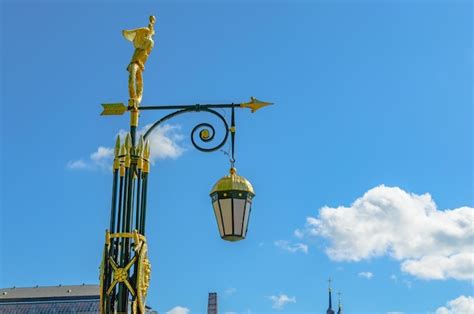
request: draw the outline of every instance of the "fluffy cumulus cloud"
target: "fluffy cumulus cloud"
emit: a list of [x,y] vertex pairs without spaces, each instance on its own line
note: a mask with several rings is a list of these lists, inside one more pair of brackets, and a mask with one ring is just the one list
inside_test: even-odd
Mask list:
[[[164,124],[164,125],[158,127],[151,133],[149,137],[150,145],[150,157],[152,162],[158,159],[164,159],[169,158],[174,159],[180,157],[184,151],[184,149],[180,144],[184,137],[180,131],[181,127],[177,125]],[[152,126],[147,124],[142,131],[138,132],[139,135],[143,134],[147,130]]]
[[170,310],[165,313],[168,314],[186,314],[190,313],[190,310],[188,308],[180,306],[176,306]]
[[373,277],[373,273],[371,272],[362,272],[358,273],[358,276],[363,278],[370,279]]
[[112,158],[113,156],[113,149],[111,148],[104,147],[100,146],[97,150],[97,151],[91,154],[90,157],[91,160],[97,163],[100,163],[107,160]]
[[438,308],[435,313],[438,314],[465,314],[474,313],[474,297],[470,296],[465,297],[467,296],[462,295],[455,299],[448,302],[447,302],[446,306]]
[[96,151],[90,154],[89,159],[86,160],[82,159],[67,162],[67,168],[73,170],[105,170],[110,169],[112,162],[114,150],[111,148],[99,146]]
[[[183,136],[180,132],[180,126],[176,125],[165,124],[156,128],[150,135],[148,138],[150,142],[150,158],[152,163],[159,159],[163,159],[170,158],[175,159],[182,155],[184,149],[181,145],[181,141],[183,140]],[[82,159],[69,161],[66,165],[68,169],[75,170],[107,170],[111,169],[114,152],[114,148],[101,146],[87,158],[89,159]],[[144,134],[149,129],[151,125],[147,125],[136,133],[139,135]],[[121,130],[119,134],[123,141],[126,135],[127,131]]]
[[268,298],[273,302],[272,307],[275,309],[280,310],[284,308],[287,304],[292,303],[296,303],[296,298],[294,297],[290,297],[285,294],[280,294],[276,296],[269,296]]
[[289,241],[283,240],[279,240],[274,242],[275,246],[276,246],[283,250],[293,253],[301,252],[304,253],[308,253],[308,245],[301,243],[294,243],[294,244]]
[[454,209],[439,210],[429,194],[419,195],[407,192],[397,187],[388,187],[381,185],[370,190],[348,207],[343,206],[335,207],[324,207],[320,209],[318,217],[308,217],[304,230],[298,230],[298,236],[302,231],[305,236],[315,236],[325,238],[329,241],[325,252],[334,261],[358,261],[375,257],[387,255],[401,262],[402,271],[422,279],[443,279],[474,280],[474,257],[472,251],[472,244],[474,240],[474,207],[462,207]]

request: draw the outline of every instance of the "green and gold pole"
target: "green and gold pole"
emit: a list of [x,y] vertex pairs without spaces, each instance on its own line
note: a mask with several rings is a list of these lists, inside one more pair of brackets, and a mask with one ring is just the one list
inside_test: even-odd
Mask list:
[[[114,256],[116,245],[116,241],[110,242],[110,233],[115,233],[116,228],[115,223],[116,223],[117,209],[117,202],[118,182],[120,167],[120,160],[119,156],[120,152],[120,138],[121,137],[117,136],[116,142],[114,150],[113,173],[112,197],[111,208],[110,228],[107,234],[107,241],[109,244],[105,260],[108,260],[110,256]],[[106,287],[111,284],[112,276],[110,272],[110,266],[107,262],[106,266],[108,275],[105,279],[106,281],[104,286]],[[114,294],[111,299],[107,299],[105,304],[106,308],[110,311],[111,305],[115,300],[115,290]]]
[[143,152],[143,162],[142,185],[141,207],[140,218],[140,222],[137,228],[140,234],[145,235],[145,223],[146,219],[147,201],[148,178],[150,170],[150,160],[149,162],[150,154],[150,145],[148,141],[145,144]]
[[135,228],[136,230],[140,230],[139,225],[140,227],[140,218],[141,212],[140,208],[142,196],[141,194],[142,188],[141,180],[143,165],[143,159],[142,161],[143,153],[143,136],[141,136],[138,143],[136,151],[135,150],[137,161],[137,169],[136,176],[137,180],[136,197],[136,207]]

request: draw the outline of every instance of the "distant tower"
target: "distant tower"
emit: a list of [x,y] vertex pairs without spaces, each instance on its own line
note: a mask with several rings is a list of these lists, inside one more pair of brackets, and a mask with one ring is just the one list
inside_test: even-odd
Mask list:
[[342,293],[338,292],[338,310],[337,314],[343,314],[341,300],[341,294]]
[[208,303],[208,309],[207,313],[210,314],[218,314],[217,295],[218,294],[214,292],[210,292],[209,294]]
[[328,281],[329,285],[328,283],[329,300],[329,306],[327,312],[327,314],[335,314],[335,313],[332,308],[332,296],[331,281],[332,281],[330,277]]

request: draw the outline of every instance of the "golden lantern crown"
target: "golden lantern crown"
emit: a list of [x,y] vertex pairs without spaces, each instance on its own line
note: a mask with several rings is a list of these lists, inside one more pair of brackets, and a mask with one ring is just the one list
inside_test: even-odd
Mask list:
[[219,180],[217,182],[213,187],[210,194],[221,191],[228,191],[232,190],[248,192],[255,196],[255,193],[252,184],[245,178],[241,176],[237,175],[236,168],[232,167],[229,174],[223,177]]

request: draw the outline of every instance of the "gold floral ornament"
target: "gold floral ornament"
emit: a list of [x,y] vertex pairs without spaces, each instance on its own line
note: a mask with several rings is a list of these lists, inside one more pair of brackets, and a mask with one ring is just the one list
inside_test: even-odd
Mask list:
[[129,30],[124,30],[122,33],[125,38],[133,43],[135,50],[129,65],[128,65],[127,69],[129,73],[129,80],[128,84],[130,97],[129,102],[129,107],[138,107],[141,102],[143,93],[143,82],[142,73],[145,68],[144,66],[150,53],[151,53],[154,43],[152,36],[155,34],[154,27],[156,20],[154,16],[150,16],[149,21],[149,25],[146,27]]
[[[103,258],[100,268],[100,282],[101,290],[100,294],[101,310],[102,314],[108,313],[106,300],[113,292],[115,287],[119,284],[124,284],[129,291],[133,298],[131,314],[142,314],[146,313],[145,304],[151,276],[151,264],[147,255],[148,251],[146,237],[138,232],[136,229],[129,233],[110,233],[106,230],[106,241]],[[110,250],[111,240],[117,238],[121,239],[126,238],[133,240],[133,250],[135,253],[132,259],[122,268],[111,256],[106,253]],[[113,279],[111,283],[104,282],[105,275],[105,268],[110,266],[110,271],[113,275]],[[135,268],[135,277],[129,277],[129,273],[133,265]]]
[[134,313],[145,313],[146,311],[145,307],[146,299],[150,281],[151,273],[151,265],[147,255],[147,247],[146,240],[143,240],[140,246],[138,256],[138,265],[136,289],[137,294],[137,298],[135,299],[134,306],[139,308],[140,312],[136,311],[136,309]]

